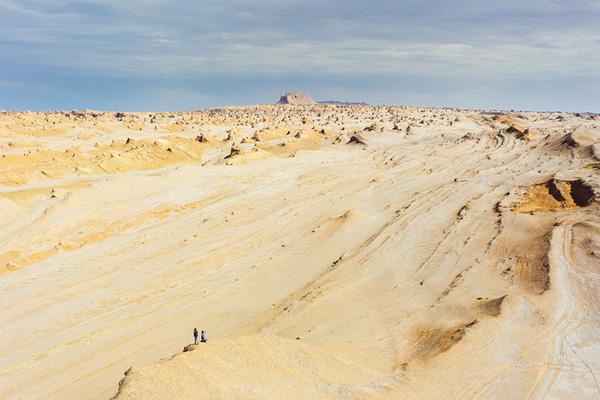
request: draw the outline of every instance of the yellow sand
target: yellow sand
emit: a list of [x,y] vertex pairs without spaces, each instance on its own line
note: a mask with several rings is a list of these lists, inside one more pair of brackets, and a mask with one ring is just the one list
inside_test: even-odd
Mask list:
[[[598,399],[600,364],[599,309],[600,209],[597,200],[578,206],[570,193],[575,180],[598,193],[600,185],[594,150],[600,136],[597,117],[533,113],[506,114],[498,118],[477,111],[355,106],[254,106],[186,113],[0,113],[0,399],[149,399]],[[208,331],[209,342],[181,355],[194,327]],[[566,146],[563,138],[573,125],[586,135],[577,147]],[[566,198],[558,202],[547,189],[550,180]],[[523,139],[506,130],[510,125],[532,133]],[[346,144],[357,131],[367,144]]]

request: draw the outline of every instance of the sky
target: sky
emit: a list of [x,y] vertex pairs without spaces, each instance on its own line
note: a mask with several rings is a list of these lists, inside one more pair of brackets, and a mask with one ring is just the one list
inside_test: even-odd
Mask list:
[[0,0],[0,109],[21,110],[88,109],[134,111],[173,111],[246,104],[273,103],[286,91],[305,91],[318,100],[354,101],[381,104],[523,110],[600,112],[600,0],[434,0],[300,0],[205,0],[201,1],[127,0]]

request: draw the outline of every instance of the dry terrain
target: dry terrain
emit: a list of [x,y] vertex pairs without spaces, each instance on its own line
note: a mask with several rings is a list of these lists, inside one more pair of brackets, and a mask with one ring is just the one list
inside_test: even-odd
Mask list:
[[[0,114],[0,398],[8,399],[280,399],[600,399],[600,116],[591,114],[511,112],[348,105],[267,105],[176,113],[114,113],[87,111]],[[208,331],[208,342],[189,347],[193,327]]]

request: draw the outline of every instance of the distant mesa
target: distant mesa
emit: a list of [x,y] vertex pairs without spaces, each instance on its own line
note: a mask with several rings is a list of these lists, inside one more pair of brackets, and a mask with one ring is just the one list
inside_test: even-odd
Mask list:
[[362,102],[351,102],[347,101],[327,100],[323,100],[325,101],[321,101],[317,102],[320,104],[337,105],[357,105],[364,106],[368,105],[368,103]]
[[278,103],[278,104],[295,105],[310,105],[317,104],[308,94],[299,92],[289,92],[282,94]]
[[277,104],[292,105],[312,105],[316,104],[337,105],[368,105],[367,103],[361,102],[352,102],[332,100],[318,101],[313,100],[310,95],[302,92],[288,92],[281,95],[280,99]]

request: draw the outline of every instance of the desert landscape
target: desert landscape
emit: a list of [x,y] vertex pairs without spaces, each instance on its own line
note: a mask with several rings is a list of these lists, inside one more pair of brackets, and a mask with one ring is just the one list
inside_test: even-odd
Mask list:
[[[307,95],[289,94],[273,105],[242,106],[173,113],[76,111],[54,112],[0,112],[0,399],[600,399],[600,115],[587,113],[499,111],[316,103]],[[208,342],[193,345],[193,328],[207,331]]]

